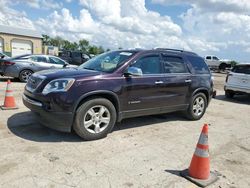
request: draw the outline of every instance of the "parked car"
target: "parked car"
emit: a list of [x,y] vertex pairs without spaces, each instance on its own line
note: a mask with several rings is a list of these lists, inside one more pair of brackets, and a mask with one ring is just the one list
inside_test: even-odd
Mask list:
[[4,59],[11,58],[9,56],[2,52],[0,52],[0,59]]
[[[14,77],[15,78],[19,78],[19,80],[23,82],[27,82],[30,76],[35,72],[43,70],[52,69],[62,68],[67,66],[71,66],[68,63],[61,59],[57,57],[48,55],[20,55],[22,56],[18,56],[11,58],[6,59],[1,62],[2,65],[1,65],[3,73],[6,76]],[[72,66],[74,67],[76,67],[77,66]]]
[[208,55],[210,56],[206,56],[205,59],[205,61],[210,69],[213,70],[223,71],[227,69],[227,68],[231,68],[231,64],[230,61],[223,61],[218,58],[219,57]]
[[248,64],[239,64],[234,67],[231,72],[227,75],[226,82],[225,87],[224,85],[225,94],[227,98],[232,98],[237,94],[250,94],[250,63]]
[[58,57],[60,57],[61,58],[70,64],[75,65],[80,65],[85,62],[89,60],[92,57],[84,53],[77,51],[60,51]]
[[2,66],[2,62],[5,61],[3,60],[9,58],[9,56],[8,56],[2,52],[0,52],[0,75],[3,76]]
[[165,113],[176,111],[183,111],[189,120],[199,120],[205,112],[213,93],[213,83],[210,71],[203,59],[194,53],[180,50],[160,49],[153,50],[124,50],[108,52],[97,56],[83,64],[76,69],[71,69],[44,71],[33,74],[30,78],[25,88],[23,96],[23,104],[37,114],[40,121],[44,125],[60,131],[69,132],[73,128],[79,136],[86,140],[92,140],[105,137],[112,129],[116,122],[120,122],[122,119],[140,116]]

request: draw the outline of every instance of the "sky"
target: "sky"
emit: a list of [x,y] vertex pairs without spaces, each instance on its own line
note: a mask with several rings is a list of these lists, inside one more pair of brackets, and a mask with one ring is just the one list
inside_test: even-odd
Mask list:
[[91,44],[101,46],[107,49],[130,48],[145,48],[150,49],[158,47],[183,49],[195,52],[202,56],[209,55],[215,55],[222,59],[228,59],[243,62],[250,62],[250,0],[244,0],[170,0],[60,0],[0,0],[0,25],[8,25],[16,27],[35,29],[42,34],[46,34],[52,37],[59,36],[71,41],[77,41],[83,39],[89,40]]

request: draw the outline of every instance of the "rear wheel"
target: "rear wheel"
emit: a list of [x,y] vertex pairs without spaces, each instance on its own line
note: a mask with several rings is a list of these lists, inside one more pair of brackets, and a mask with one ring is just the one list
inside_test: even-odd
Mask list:
[[221,71],[225,71],[227,66],[225,63],[221,63],[223,64],[220,64],[219,69]]
[[22,82],[27,82],[29,78],[33,73],[33,71],[29,70],[24,70],[20,72],[19,76],[19,80]]
[[106,137],[108,133],[112,130],[116,121],[116,110],[114,106],[109,100],[102,98],[96,98],[87,101],[80,106],[77,111],[76,114],[74,126],[74,129],[77,134],[85,140],[94,140]]
[[201,119],[205,112],[207,107],[207,97],[202,93],[198,93],[193,96],[191,101],[189,107],[186,112],[186,117],[191,120],[197,120]]
[[225,94],[226,98],[228,98],[232,99],[234,97],[235,93],[233,91],[227,90],[226,89]]

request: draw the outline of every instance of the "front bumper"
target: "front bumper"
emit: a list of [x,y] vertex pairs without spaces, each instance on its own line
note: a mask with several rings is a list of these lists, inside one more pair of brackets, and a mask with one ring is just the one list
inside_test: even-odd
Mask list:
[[60,112],[50,111],[45,108],[43,103],[39,101],[37,101],[23,94],[22,98],[23,100],[24,105],[28,108],[33,112],[35,112],[36,115],[39,122],[43,125],[52,129],[54,129],[63,132],[71,132],[72,123],[73,121],[73,117],[74,117],[72,112]]

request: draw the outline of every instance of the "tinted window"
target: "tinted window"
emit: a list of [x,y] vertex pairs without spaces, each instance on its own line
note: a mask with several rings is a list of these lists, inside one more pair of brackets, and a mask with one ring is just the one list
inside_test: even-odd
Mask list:
[[213,59],[214,60],[220,60],[218,58],[214,56]]
[[144,75],[145,74],[157,74],[162,73],[161,68],[161,64],[160,59],[158,55],[154,55],[150,56],[144,57],[136,61],[132,66],[132,67],[136,67],[141,69]]
[[72,52],[72,57],[76,58],[80,58],[81,57],[81,53],[77,52]]
[[243,66],[235,66],[232,71],[236,73],[250,74],[250,66],[245,65]]
[[51,64],[58,64],[63,65],[66,63],[58,58],[53,57],[49,57],[49,60]]
[[186,66],[182,58],[180,57],[171,56],[167,56],[163,55],[164,70],[167,73],[187,73],[188,71]]
[[211,56],[207,56],[206,59],[211,60]]
[[204,61],[203,58],[196,56],[187,56],[187,58],[191,64],[195,72],[195,73],[200,74],[206,74],[210,73],[209,69],[207,65]]

